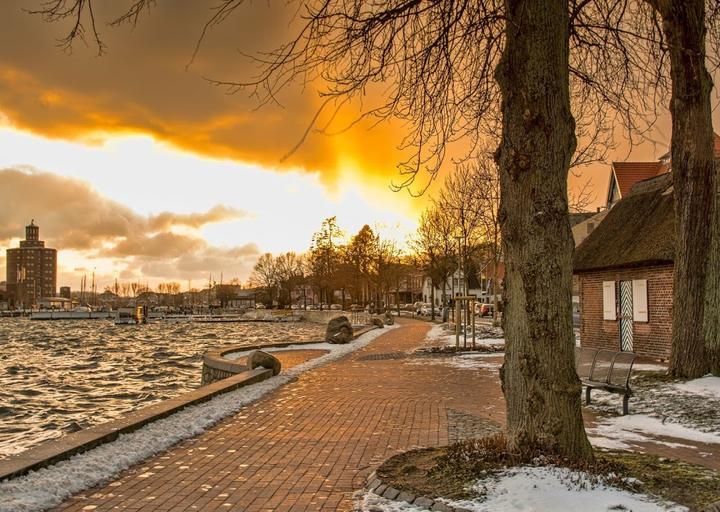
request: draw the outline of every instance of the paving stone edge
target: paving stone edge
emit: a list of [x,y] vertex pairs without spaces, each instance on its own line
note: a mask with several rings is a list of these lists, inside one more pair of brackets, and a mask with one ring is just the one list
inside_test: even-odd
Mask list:
[[396,489],[386,483],[374,471],[367,477],[367,485],[366,489],[384,498],[392,501],[408,503],[423,509],[436,512],[470,512],[468,509],[460,507],[454,507],[441,501],[424,496],[417,496],[409,492]]

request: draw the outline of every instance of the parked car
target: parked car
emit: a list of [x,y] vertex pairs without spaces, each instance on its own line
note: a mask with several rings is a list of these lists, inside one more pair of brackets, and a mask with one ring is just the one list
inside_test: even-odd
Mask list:
[[342,306],[339,304],[331,304],[330,306],[330,310],[342,310]]
[[483,304],[485,303],[476,305],[476,314],[477,314],[482,317],[488,316],[492,316],[494,308],[492,304]]
[[[425,303],[421,306],[420,310],[420,314],[424,316],[430,316],[432,313],[432,305],[429,303]],[[436,310],[437,312],[437,307]]]
[[298,304],[292,304],[290,307],[291,310],[297,310],[301,309],[301,306]]
[[264,304],[260,303],[256,303],[255,305],[255,309],[266,309],[266,306]]
[[363,306],[359,304],[354,304],[350,305],[350,311],[363,311]]

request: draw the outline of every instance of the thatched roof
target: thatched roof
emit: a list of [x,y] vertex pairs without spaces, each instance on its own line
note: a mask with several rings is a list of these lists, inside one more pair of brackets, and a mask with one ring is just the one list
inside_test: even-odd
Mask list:
[[637,183],[628,194],[611,209],[605,218],[579,246],[576,250],[574,268],[576,272],[664,263],[672,263],[674,259],[674,216],[671,174],[664,174]]

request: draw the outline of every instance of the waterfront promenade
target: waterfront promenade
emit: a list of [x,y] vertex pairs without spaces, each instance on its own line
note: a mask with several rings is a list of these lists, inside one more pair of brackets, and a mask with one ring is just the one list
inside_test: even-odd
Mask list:
[[116,481],[73,497],[56,510],[127,510],[248,510],[347,510],[353,507],[353,492],[363,487],[368,474],[390,455],[415,447],[446,444],[462,437],[481,435],[504,421],[504,406],[496,367],[475,369],[455,368],[433,363],[430,358],[407,357],[411,351],[422,345],[430,324],[402,318],[400,328],[390,330],[365,347],[344,358],[302,375],[199,436],[154,457],[123,473]]

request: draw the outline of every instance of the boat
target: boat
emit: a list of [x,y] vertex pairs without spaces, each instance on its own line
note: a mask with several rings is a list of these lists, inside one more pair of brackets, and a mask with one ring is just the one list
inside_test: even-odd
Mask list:
[[168,314],[163,317],[163,320],[169,323],[188,323],[192,322],[193,315],[185,314]]
[[210,314],[206,315],[192,315],[192,322],[201,323],[223,323],[240,322],[244,322],[249,321],[248,319],[243,317],[243,315],[239,314],[227,314],[215,315]]
[[114,311],[94,311],[90,308],[86,306],[79,306],[71,310],[43,310],[33,311],[30,315],[30,320],[75,320],[98,319],[111,319],[116,317],[117,313]]
[[147,308],[143,306],[139,306],[135,307],[123,307],[118,309],[118,315],[115,321],[115,325],[135,325],[147,323]]

